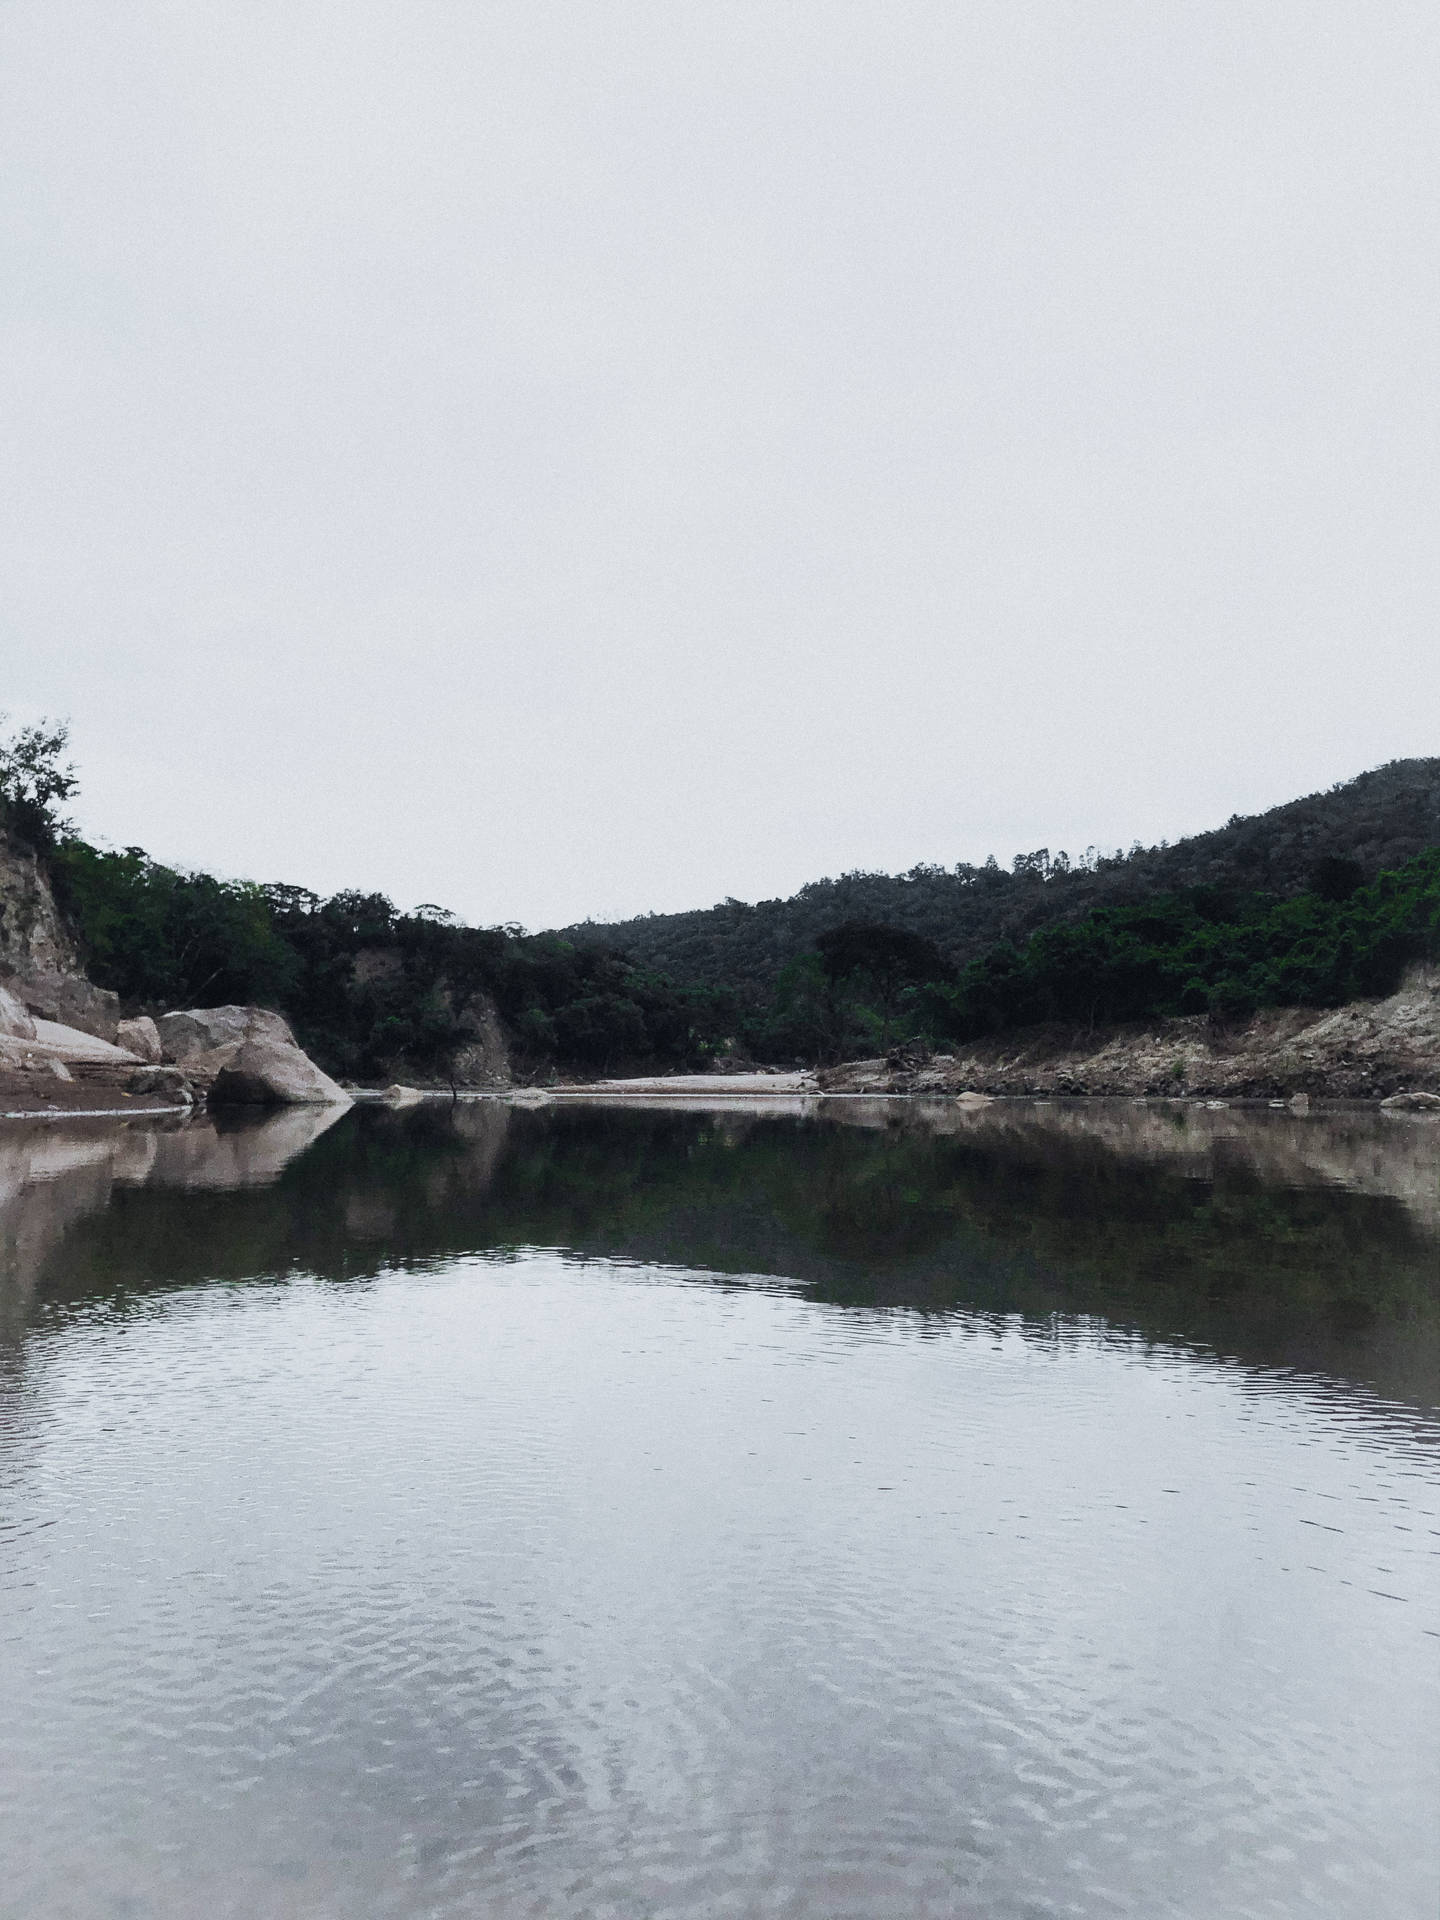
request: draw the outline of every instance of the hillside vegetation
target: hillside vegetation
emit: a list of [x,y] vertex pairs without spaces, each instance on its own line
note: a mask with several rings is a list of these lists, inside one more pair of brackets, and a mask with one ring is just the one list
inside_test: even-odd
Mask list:
[[436,906],[402,914],[385,896],[348,890],[324,900],[300,887],[231,881],[165,867],[139,849],[100,850],[66,828],[55,807],[75,790],[62,728],[31,729],[0,746],[0,826],[40,853],[93,980],[137,1011],[241,1001],[280,1009],[326,1070],[349,1077],[487,1078],[496,1015],[517,1068],[528,1075],[695,1067],[726,1053],[778,1064],[834,1062],[904,1045],[936,1046],[1041,1022],[1102,1023],[1201,1013],[1232,1023],[1268,1006],[1328,1006],[1393,990],[1409,960],[1440,957],[1440,759],[1398,761],[1322,793],[1174,845],[1078,859],[1040,849],[1013,864],[842,876],[780,900],[531,935],[514,926],[470,928]]
[[825,931],[849,920],[900,928],[933,941],[951,963],[961,966],[998,942],[1018,944],[1041,926],[1196,888],[1288,898],[1308,890],[1322,859],[1350,861],[1367,880],[1440,843],[1440,758],[1396,761],[1329,789],[1167,846],[1070,856],[1041,847],[1004,870],[992,859],[981,865],[918,866],[901,875],[855,872],[810,883],[792,897],[749,904],[733,899],[707,909],[575,925],[562,930],[569,941],[621,951],[676,980],[752,993],[773,987],[785,967],[810,949]]
[[401,914],[385,896],[348,891],[323,899],[298,887],[227,881],[164,867],[136,848],[111,853],[69,836],[54,846],[49,862],[58,898],[73,919],[91,977],[133,1006],[157,1009],[235,1002],[272,1006],[287,1014],[306,1049],[332,1074],[375,1079],[406,1073],[445,1080],[483,1038],[494,1006],[520,1069],[538,1073],[555,1064],[598,1073],[634,1066],[701,1065],[722,1039],[726,1019],[714,994],[674,986],[619,954],[513,928],[470,928],[435,907]]

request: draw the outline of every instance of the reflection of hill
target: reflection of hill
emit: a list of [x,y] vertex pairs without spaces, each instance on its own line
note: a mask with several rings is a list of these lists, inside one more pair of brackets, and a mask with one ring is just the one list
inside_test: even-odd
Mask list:
[[1110,1152],[1192,1178],[1209,1178],[1242,1167],[1267,1185],[1295,1188],[1340,1188],[1399,1200],[1424,1230],[1440,1235],[1440,1127],[1425,1116],[1379,1113],[1373,1106],[1327,1110],[1308,1115],[1254,1108],[1212,1109],[1194,1102],[1059,1101],[1039,1106],[1029,1102],[1003,1102],[973,1107],[947,1100],[897,1104],[886,1100],[853,1100],[827,1107],[827,1117],[868,1127],[913,1124],[928,1131],[1035,1152],[1055,1141],[1092,1142]]
[[238,1132],[192,1148],[193,1130],[158,1138],[135,1186],[79,1160],[39,1205],[49,1224],[28,1237],[47,1301],[116,1300],[142,1288],[305,1271],[344,1280],[467,1254],[535,1244],[732,1276],[776,1276],[845,1307],[1103,1316],[1153,1337],[1204,1341],[1249,1362],[1319,1368],[1371,1381],[1392,1394],[1433,1400],[1440,1375],[1440,1218],[1435,1195],[1440,1129],[1365,1113],[1310,1116],[1099,1104],[962,1109],[854,1100],[807,1118],[570,1106],[530,1112],[489,1104],[351,1112],[257,1187],[215,1178],[224,1156],[274,1167],[265,1141]]

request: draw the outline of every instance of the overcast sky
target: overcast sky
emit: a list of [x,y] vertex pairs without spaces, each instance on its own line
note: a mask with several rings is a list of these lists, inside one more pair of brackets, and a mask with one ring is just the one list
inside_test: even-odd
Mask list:
[[1431,0],[1018,3],[567,0],[252,0],[244,6],[13,0],[0,13],[1,707],[71,718],[87,834],[231,875],[367,889],[527,925],[784,893],[823,873],[1179,836],[1440,743],[1437,318],[1440,307],[1440,16]]

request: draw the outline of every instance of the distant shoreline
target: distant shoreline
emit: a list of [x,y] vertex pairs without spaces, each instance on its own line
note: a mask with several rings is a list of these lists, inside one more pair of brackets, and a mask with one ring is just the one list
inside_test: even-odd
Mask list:
[[[406,1110],[414,1106],[492,1103],[531,1110],[554,1105],[618,1106],[639,1109],[807,1113],[823,1108],[875,1104],[977,1113],[993,1107],[1146,1107],[1176,1110],[1286,1111],[1293,1116],[1379,1112],[1385,1103],[1377,1096],[1319,1096],[1304,1103],[1259,1095],[1156,1094],[1015,1092],[988,1096],[935,1090],[835,1089],[781,1084],[770,1088],[726,1086],[725,1076],[677,1076],[675,1084],[646,1080],[482,1089],[416,1088],[402,1102],[388,1098],[383,1089],[348,1088],[354,1104]],[[83,1087],[57,1088],[54,1103],[35,1107],[33,1088],[26,1089],[31,1105],[12,1104],[9,1090],[0,1083],[0,1124],[104,1119],[149,1121],[170,1118],[213,1118],[204,1107],[172,1105],[136,1096],[123,1106],[92,1104]],[[259,1121],[290,1108],[257,1106],[225,1112]],[[775,1075],[775,1081],[791,1081],[799,1076]]]

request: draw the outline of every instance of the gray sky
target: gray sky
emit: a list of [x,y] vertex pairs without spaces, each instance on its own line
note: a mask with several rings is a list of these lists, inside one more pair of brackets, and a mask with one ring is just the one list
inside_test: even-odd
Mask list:
[[826,872],[1180,835],[1407,754],[1440,751],[1437,363],[1440,17],[1431,3],[909,3],[257,0],[242,7],[14,0],[0,14],[1,705],[72,718],[88,833],[226,873],[439,901],[476,920],[556,921],[781,893]]

